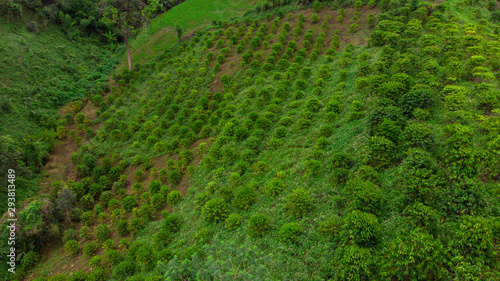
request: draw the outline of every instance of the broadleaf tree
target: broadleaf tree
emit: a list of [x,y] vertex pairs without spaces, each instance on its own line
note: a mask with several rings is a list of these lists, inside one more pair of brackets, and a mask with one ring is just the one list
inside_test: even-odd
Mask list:
[[151,0],[147,1],[141,0],[103,0],[101,3],[101,11],[103,15],[102,22],[109,27],[116,27],[124,36],[125,40],[129,70],[132,70],[132,64],[129,45],[129,37],[140,27],[147,23],[153,12],[160,6],[157,0]]

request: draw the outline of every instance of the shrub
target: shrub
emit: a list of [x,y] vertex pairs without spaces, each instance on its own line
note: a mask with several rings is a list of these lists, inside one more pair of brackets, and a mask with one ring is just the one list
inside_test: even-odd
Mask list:
[[311,196],[309,192],[302,188],[294,190],[291,194],[289,194],[286,200],[285,207],[288,213],[295,217],[301,217],[311,209],[313,205]]
[[384,137],[376,136],[372,136],[368,141],[368,146],[363,161],[365,163],[377,168],[385,168],[389,166],[393,161],[395,156],[394,153],[396,151],[396,147],[393,142],[388,139]]
[[349,28],[349,32],[354,33],[358,31],[359,29],[359,25],[356,23],[354,23],[350,25]]
[[94,242],[88,242],[84,247],[84,251],[83,249],[84,254],[90,257],[94,256],[94,255],[98,248],[96,243]]
[[164,216],[164,220],[162,221],[161,228],[169,231],[173,233],[177,232],[180,229],[181,225],[181,220],[178,214],[168,214],[168,212],[166,216]]
[[126,277],[132,276],[139,270],[139,266],[133,261],[127,259],[121,262],[113,268],[112,277],[117,280],[124,280],[128,278]]
[[227,217],[225,221],[225,227],[228,229],[233,229],[240,225],[242,220],[242,218],[240,214],[236,213],[233,213]]
[[78,254],[80,250],[80,245],[77,240],[73,239],[68,241],[67,241],[64,246],[65,250],[68,255],[74,256]]
[[159,192],[161,187],[161,183],[157,180],[152,180],[149,184],[148,190],[150,191],[148,192],[154,193],[152,194],[157,193]]
[[210,242],[212,234],[212,231],[209,229],[204,227],[204,228],[199,229],[194,238],[195,238],[195,242],[204,243],[206,243]]
[[244,209],[248,209],[252,203],[253,204],[256,201],[257,197],[257,192],[254,187],[253,185],[247,185],[237,190],[235,196],[234,201],[236,205],[240,208]]
[[266,215],[262,214],[255,214],[250,217],[248,224],[248,233],[250,236],[255,238],[263,236],[265,232],[267,232],[270,228],[269,218]]
[[89,262],[89,267],[93,267],[92,268],[96,267],[101,266],[102,261],[102,257],[99,255],[95,255],[97,256],[92,257]]
[[318,1],[314,1],[313,6],[314,11],[318,13],[322,10],[323,6],[323,4],[322,3]]
[[362,6],[362,2],[360,1],[356,1],[354,5],[354,8],[357,10],[355,11],[359,11],[360,10]]
[[271,120],[270,120],[267,118],[263,117],[259,117],[255,122],[255,127],[259,129],[265,129],[271,126]]
[[302,227],[297,223],[293,222],[294,223],[287,223],[283,225],[279,233],[281,242],[287,244],[291,244],[296,243],[299,241],[298,239],[302,231]]
[[380,200],[382,196],[382,191],[380,187],[370,181],[365,181],[357,178],[349,181],[348,182],[345,189],[345,194],[351,197],[352,201],[352,207],[359,210],[373,213],[377,213],[380,207]]
[[331,217],[324,221],[319,224],[318,231],[323,235],[331,239],[331,238],[335,237],[340,230],[342,222],[339,218],[335,216],[336,217]]
[[179,155],[179,157],[187,163],[189,163],[192,159],[194,155],[189,149],[183,149]]
[[316,112],[320,110],[321,106],[319,100],[320,99],[314,98],[309,98],[306,103],[305,105],[307,109],[313,112]]
[[235,130],[235,134],[236,140],[241,141],[245,140],[248,137],[249,133],[248,129],[244,127],[239,127]]
[[165,229],[162,229],[154,235],[153,241],[155,245],[161,247],[165,247],[170,243],[171,237],[171,233],[170,231]]
[[298,90],[305,90],[307,86],[307,84],[306,80],[302,79],[297,79],[294,84],[295,89]]
[[66,230],[63,235],[62,239],[63,243],[66,243],[71,240],[76,240],[77,236],[77,234],[75,230],[71,228],[71,229]]
[[388,119],[384,119],[382,123],[378,124],[373,130],[373,132],[375,135],[384,137],[396,144],[399,140],[399,137],[401,133],[401,128],[395,121]]
[[305,129],[309,127],[311,123],[311,120],[305,119],[306,118],[301,118],[297,121],[297,125],[298,129]]
[[310,160],[306,160],[304,163],[304,167],[307,175],[314,176],[318,176],[321,171],[322,167],[321,166],[321,162],[317,160],[312,159]]
[[224,219],[227,215],[227,204],[224,198],[218,197],[219,198],[214,198],[206,202],[203,208],[202,207],[202,212],[204,216],[204,220],[206,221],[213,222],[218,222]]
[[380,228],[378,220],[376,216],[372,214],[363,212],[358,210],[355,210],[345,216],[344,221],[340,235],[361,246],[370,246],[375,244],[379,240],[379,236]]
[[139,265],[145,266],[151,263],[152,263],[154,257],[153,252],[153,250],[150,245],[146,244],[141,246],[136,250],[135,255],[135,259]]
[[316,14],[312,14],[310,17],[310,21],[311,23],[315,23],[319,22],[319,16]]
[[411,91],[406,94],[402,96],[401,105],[402,110],[403,108],[403,113],[407,115],[411,115],[415,109],[419,108],[424,109],[430,107],[432,104],[432,99],[434,94],[431,90],[423,89]]
[[129,233],[128,230],[128,224],[127,220],[121,220],[119,221],[118,222],[116,228],[119,235],[123,237],[124,236],[125,236]]
[[151,201],[151,205],[157,210],[160,209],[163,205],[165,201],[163,195],[159,194],[154,194],[151,198],[150,203]]
[[268,184],[264,186],[264,192],[269,196],[276,196],[278,195],[284,190],[285,186],[283,180],[279,179],[272,179]]
[[430,150],[433,146],[434,140],[433,135],[430,129],[426,124],[418,123],[412,123],[406,127],[402,134],[401,133],[402,145],[406,148],[415,147],[419,147],[425,150]]
[[83,240],[87,240],[90,239],[91,235],[91,232],[88,226],[84,226],[80,229],[79,233],[79,237],[83,239]]
[[180,171],[176,170],[173,170],[169,172],[169,183],[173,186],[177,185],[179,183],[181,176],[181,175]]
[[137,182],[142,182],[145,178],[145,176],[144,171],[140,170],[137,170],[134,174],[134,178],[136,181]]
[[182,200],[182,194],[181,192],[177,190],[174,190],[170,192],[167,197],[167,202],[168,204],[173,206],[175,205]]
[[144,226],[145,224],[145,220],[141,218],[136,217],[132,219],[128,225],[128,230],[132,235],[136,235]]
[[100,224],[94,228],[94,236],[97,241],[102,242],[110,237],[111,233],[111,232],[107,225],[105,224]]
[[124,209],[128,212],[130,212],[132,209],[133,208],[138,206],[138,203],[136,198],[132,196],[127,196],[122,200],[122,204],[123,208]]
[[91,211],[87,211],[82,214],[82,221],[84,225],[88,225],[87,226],[92,224],[93,222],[93,213]]

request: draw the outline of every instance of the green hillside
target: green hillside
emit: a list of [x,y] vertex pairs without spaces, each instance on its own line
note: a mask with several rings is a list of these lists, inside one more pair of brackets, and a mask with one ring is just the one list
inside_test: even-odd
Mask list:
[[[16,275],[3,275],[5,280],[451,280],[499,280],[500,204],[500,93],[498,77],[500,70],[499,12],[495,1],[329,1],[312,3],[269,1],[244,13],[244,2],[215,2],[188,0],[152,21],[148,34],[143,31],[132,45],[136,64],[133,71],[117,69],[107,92],[91,95],[82,109],[70,104],[61,109],[65,124],[58,123],[58,143],[44,169],[48,176],[41,180],[42,192],[28,200],[19,216],[18,246],[23,252]],[[181,43],[165,40],[160,48],[159,34],[178,21],[194,33]],[[212,23],[214,13],[222,8],[225,20]],[[3,233],[1,254],[6,256],[8,231]],[[207,13],[188,12],[195,8]]]
[[[177,42],[177,35],[174,26],[178,25],[182,27],[185,35],[189,36],[197,30],[213,23],[228,23],[230,19],[240,16],[245,12],[257,4],[262,4],[263,0],[247,1],[237,0],[230,1],[188,0],[174,7],[169,11],[154,18],[149,26],[141,31],[131,46],[133,61],[137,63],[147,63],[169,48]],[[125,60],[117,67],[120,71],[125,65]]]
[[[21,201],[28,196],[33,196],[38,188],[38,178],[36,174],[47,160],[49,152],[54,145],[54,135],[60,116],[56,110],[71,101],[80,100],[89,94],[102,93],[107,88],[108,78],[116,63],[116,58],[108,51],[84,40],[72,40],[59,28],[53,25],[38,25],[32,18],[29,13],[24,19],[8,22],[6,18],[0,17],[0,167],[2,171],[17,169],[19,191],[16,198]],[[7,181],[7,174],[2,172],[0,179],[2,188]],[[7,193],[1,192],[0,201],[7,202]],[[0,209],[3,213],[7,208],[7,204],[1,204]]]

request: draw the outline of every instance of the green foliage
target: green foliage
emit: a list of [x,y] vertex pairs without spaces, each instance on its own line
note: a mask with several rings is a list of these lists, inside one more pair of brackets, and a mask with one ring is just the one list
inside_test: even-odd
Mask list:
[[73,239],[68,241],[67,241],[64,246],[65,250],[67,254],[73,256],[77,255],[80,251],[80,245],[77,240]]
[[404,130],[401,135],[402,145],[407,148],[414,147],[419,147],[425,150],[431,150],[434,144],[434,137],[430,129],[426,124],[418,123],[413,123],[407,126],[406,126]]
[[257,197],[257,192],[252,184],[250,184],[242,187],[237,190],[235,194],[234,201],[236,205],[240,208],[245,209],[247,209],[256,201]]
[[356,23],[354,23],[350,25],[349,28],[349,32],[354,33],[358,31],[359,29],[359,25]]
[[128,233],[128,222],[125,220],[119,220],[117,224],[116,229],[119,235],[122,236],[122,237],[127,235]]
[[66,243],[71,240],[76,240],[77,236],[77,234],[75,230],[71,228],[67,230],[63,233],[63,235],[62,239],[63,243]]
[[181,175],[180,171],[176,170],[173,170],[169,172],[169,177],[168,175],[169,181],[169,183],[173,186],[177,185],[180,180],[181,176]]
[[129,276],[133,276],[135,272],[139,271],[139,266],[133,261],[126,259],[128,260],[121,261],[118,265],[113,268],[112,277],[117,279],[124,280]]
[[94,236],[97,241],[102,242],[109,238],[111,234],[111,230],[109,228],[106,224],[100,224],[94,228]]
[[90,242],[84,245],[83,253],[89,257],[95,256],[94,255],[98,248],[96,243],[94,242]]
[[167,197],[167,202],[168,204],[173,206],[175,205],[182,200],[182,196],[181,192],[177,190],[174,190],[170,192]]
[[240,214],[236,213],[232,213],[226,218],[225,223],[225,227],[228,229],[233,229],[237,227],[241,224],[242,220],[242,218]]
[[319,16],[316,14],[312,14],[310,17],[310,22],[314,24],[315,23],[319,22]]
[[411,91],[402,96],[401,105],[404,114],[411,115],[415,109],[420,108],[424,109],[430,107],[433,102],[433,97],[434,95],[432,91],[424,89],[419,90]]
[[284,224],[280,230],[279,235],[280,233],[280,241],[283,243],[287,244],[291,244],[299,242],[299,236],[300,236],[302,232],[302,228],[298,223],[292,222],[294,223],[288,223]]
[[258,237],[262,237],[270,228],[270,224],[268,216],[267,216],[263,214],[254,214],[249,218],[248,227],[248,234],[252,237],[256,238]]
[[181,225],[181,220],[178,214],[169,214],[166,216],[164,216],[164,220],[162,222],[162,228],[167,230],[173,233],[177,232],[180,229]]
[[[10,89],[15,72],[7,62],[7,80],[2,91],[12,95],[0,99],[1,112],[25,112],[54,131],[75,120],[77,126],[59,129],[59,137],[83,143],[71,157],[68,175],[75,171],[76,183],[70,181],[53,184],[53,204],[22,223],[19,249],[37,249],[62,237],[65,243],[76,238],[75,232],[62,233],[57,223],[65,217],[82,224],[80,240],[104,241],[102,257],[93,258],[87,280],[195,280],[202,277],[211,280],[283,278],[287,279],[382,280],[497,280],[497,182],[499,150],[496,75],[500,67],[494,26],[489,23],[485,2],[429,4],[421,1],[370,1],[367,7],[379,6],[384,14],[361,7],[369,1],[351,1],[351,8],[338,1],[327,4],[333,11],[319,14],[326,2],[309,3],[323,19],[321,27],[310,13],[284,20],[284,12],[294,8],[272,1],[247,12],[243,20],[213,22],[216,30],[201,29],[187,41],[171,48],[172,34],[166,34],[157,47],[148,37],[156,38],[153,30],[178,23],[191,30],[193,26],[184,19],[197,13],[159,14],[149,30],[142,31],[132,45],[134,57],[146,63],[112,76],[119,86],[106,90],[108,77],[84,77],[68,68],[69,80],[38,75],[43,87],[28,83],[17,91]],[[26,110],[13,100],[21,93],[32,95],[41,107],[57,93],[71,93],[71,99],[86,95],[100,111],[82,111],[84,102],[75,102],[57,118],[40,117],[36,110]],[[292,252],[309,254],[317,266],[300,267],[302,256],[288,253],[251,267],[275,250],[272,246],[251,252],[252,244],[240,247],[242,235],[262,237],[276,217],[279,228],[263,240],[267,246],[280,241]],[[13,163],[17,173],[32,176],[23,170],[25,164],[9,156],[17,154],[31,160],[30,141],[16,148],[5,136],[0,137],[0,163]],[[106,226],[118,236],[135,235],[136,241],[122,255],[104,233]],[[365,47],[358,47],[356,36],[339,33],[376,25]],[[100,68],[79,62],[62,44],[57,51],[83,70]],[[191,184],[185,201],[177,202],[180,194],[169,190],[180,182]],[[221,228],[207,226],[223,220],[232,241],[218,241]],[[52,62],[47,56],[53,48],[41,53],[32,47],[33,37],[25,53]],[[167,200],[186,217],[184,221],[164,208]],[[65,183],[75,195],[75,201],[64,205]],[[333,17],[345,22],[342,28],[328,29]],[[26,159],[27,166],[41,166],[48,156],[39,155],[39,165]],[[218,14],[223,20],[239,3]],[[28,65],[30,61],[15,57],[11,60]],[[196,159],[190,149],[199,142]],[[33,195],[16,179],[26,196]],[[85,54],[90,61],[99,48]],[[153,222],[161,209],[164,220]],[[164,52],[143,53],[143,47]],[[94,79],[105,83],[93,90]],[[43,10],[60,9],[64,6],[50,5]],[[307,216],[314,202],[314,218]],[[177,8],[194,5],[188,0]],[[200,208],[206,225],[200,225]],[[10,52],[10,36],[4,49]],[[65,82],[80,81],[68,88]],[[126,180],[136,172],[135,182]],[[189,209],[188,197],[196,201]],[[94,216],[102,225],[93,226]],[[289,216],[303,219],[290,222]],[[196,3],[203,11],[203,0]],[[91,10],[80,14],[93,15]]]
[[323,235],[330,239],[335,237],[338,233],[340,231],[342,222],[341,221],[338,217],[331,217],[326,220],[322,222],[320,222],[318,229],[319,232]]
[[394,152],[396,148],[393,142],[388,139],[384,137],[376,136],[372,136],[368,141],[368,147],[363,159],[363,162],[378,168],[385,168],[389,166],[393,163],[395,157]]
[[213,222],[218,222],[226,218],[228,210],[228,207],[226,202],[224,198],[218,197],[210,200],[206,202],[202,209],[202,212],[204,216],[204,220],[206,221]]
[[340,247],[337,250],[335,254],[336,257],[334,262],[335,276],[339,280],[369,280],[376,271],[375,261],[371,249],[362,247],[355,244],[350,245],[344,245]]
[[130,212],[132,209],[133,208],[138,206],[138,203],[136,198],[132,196],[126,196],[122,201],[122,203],[123,209],[127,211],[128,212]]
[[401,236],[396,236],[389,244],[384,253],[384,258],[382,262],[382,271],[384,276],[397,276],[400,278],[414,278],[439,279],[448,278],[448,272],[444,269],[445,255],[445,251],[441,242],[418,227],[417,229],[406,232]]
[[345,194],[352,198],[352,208],[360,210],[365,212],[378,213],[381,204],[382,190],[378,185],[373,183],[369,181],[365,181],[358,178],[355,179],[348,182],[345,189]]
[[289,214],[295,217],[299,218],[306,214],[313,206],[313,201],[309,192],[302,188],[298,188],[300,189],[295,189],[292,193],[288,195],[286,199],[285,208]]
[[278,195],[284,190],[285,186],[283,180],[279,179],[274,179],[264,186],[264,192],[269,196],[276,196]]
[[368,246],[373,245],[378,242],[380,233],[380,227],[379,222],[376,216],[372,214],[363,212],[358,210],[354,210],[345,216],[340,234],[341,238],[346,241],[351,241],[359,245],[364,246]]

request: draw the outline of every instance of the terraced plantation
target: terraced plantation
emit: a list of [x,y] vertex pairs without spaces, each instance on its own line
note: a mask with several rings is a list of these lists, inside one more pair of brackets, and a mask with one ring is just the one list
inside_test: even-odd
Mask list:
[[188,0],[156,18],[134,41],[133,70],[123,69],[126,59],[109,78],[108,88],[59,108],[60,119],[54,133],[57,141],[43,168],[38,195],[26,200],[19,214],[18,246],[23,252],[16,275],[6,274],[4,280],[455,280],[499,280],[500,202],[500,93],[498,76],[500,69],[500,14],[496,1],[315,1],[272,1],[254,5],[242,15],[239,7],[225,6],[228,16],[219,21],[209,12],[199,27],[189,26],[181,42],[159,45],[161,25],[171,27],[179,13],[196,6],[197,0]]

